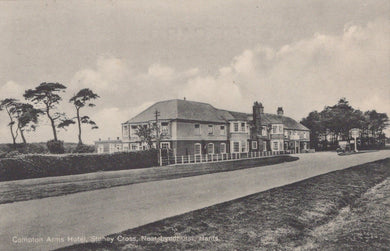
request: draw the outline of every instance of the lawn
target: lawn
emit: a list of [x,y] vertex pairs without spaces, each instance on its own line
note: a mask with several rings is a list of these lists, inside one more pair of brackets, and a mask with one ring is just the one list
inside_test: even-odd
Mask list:
[[172,166],[156,167],[141,169],[125,170],[105,172],[98,172],[85,174],[22,180],[0,182],[0,204],[15,202],[69,194],[100,189],[146,182],[186,177],[221,172],[232,171],[242,169],[276,164],[298,160],[298,157],[286,156],[271,157],[256,159],[239,160],[235,161],[194,164]]
[[390,200],[390,158],[373,162],[318,176],[292,184],[252,195],[169,218],[112,235],[106,237],[113,238],[114,242],[104,241],[93,243],[86,243],[64,248],[60,250],[254,250],[384,250],[390,246],[390,219],[388,211]]

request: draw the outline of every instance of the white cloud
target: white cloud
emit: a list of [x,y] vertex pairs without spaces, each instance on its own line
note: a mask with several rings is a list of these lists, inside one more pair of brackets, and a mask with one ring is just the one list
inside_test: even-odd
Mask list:
[[22,99],[23,97],[24,90],[22,86],[19,84],[11,80],[9,81],[7,81],[4,85],[0,86],[0,99],[9,98],[11,98]]

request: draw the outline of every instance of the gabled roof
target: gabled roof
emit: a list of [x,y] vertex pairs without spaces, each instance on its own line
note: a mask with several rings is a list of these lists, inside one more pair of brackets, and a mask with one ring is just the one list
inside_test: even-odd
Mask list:
[[[199,121],[223,123],[234,120],[245,121],[253,121],[252,114],[248,113],[236,112],[218,109],[209,104],[205,103],[178,99],[172,99],[174,100],[161,101],[154,104],[136,116],[124,123],[142,123],[155,120],[155,111],[157,110],[160,114],[158,118],[160,120],[186,120]],[[301,130],[310,130],[293,119],[288,117],[274,114],[264,113],[261,119],[262,125],[275,124],[283,124],[286,129]]]

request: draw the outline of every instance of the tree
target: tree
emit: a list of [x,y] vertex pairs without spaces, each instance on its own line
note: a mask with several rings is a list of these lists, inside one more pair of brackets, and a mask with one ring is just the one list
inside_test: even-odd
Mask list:
[[364,115],[366,119],[366,124],[367,128],[366,128],[371,134],[373,140],[378,139],[376,138],[381,137],[382,134],[384,129],[386,129],[388,125],[389,119],[386,113],[379,113],[375,110],[370,110],[372,111],[365,111]]
[[47,116],[51,124],[52,129],[53,133],[54,141],[58,141],[56,128],[56,124],[58,120],[64,120],[65,115],[62,113],[57,113],[59,112],[52,113],[56,108],[56,107],[62,99],[58,93],[63,92],[67,87],[59,83],[42,83],[34,89],[29,89],[25,91],[24,96],[26,100],[29,100],[36,104],[42,104],[44,107],[43,111]]
[[311,145],[317,148],[319,143],[319,137],[326,131],[324,126],[323,123],[321,115],[318,111],[311,111],[307,117],[302,119],[300,123],[310,129],[311,133],[310,142],[311,140]]
[[139,125],[136,130],[136,132],[135,134],[140,138],[141,142],[148,144],[149,148],[152,148],[153,144],[153,142],[156,138],[156,128],[154,127],[150,127],[146,125],[142,126],[143,125]]
[[23,143],[26,144],[26,140],[24,134],[25,131],[35,131],[36,125],[38,123],[38,119],[39,115],[44,113],[39,109],[35,109],[31,104],[16,102],[18,103],[14,103],[14,105],[10,110],[12,114],[13,114],[17,121],[17,129],[19,130]]
[[0,101],[0,111],[4,109],[7,113],[9,117],[10,121],[8,124],[9,128],[10,126],[10,131],[14,145],[16,144],[16,140],[18,136],[18,130],[14,131],[13,126],[15,125],[15,121],[12,114],[11,110],[14,106],[17,101],[16,99],[11,98],[7,98]]
[[[98,127],[95,122],[91,120],[89,116],[81,116],[80,113],[80,109],[87,106],[89,107],[93,107],[96,105],[91,102],[94,100],[98,98],[99,98],[99,96],[91,90],[87,88],[85,88],[80,90],[77,94],[72,97],[69,101],[71,103],[75,106],[76,112],[76,117],[70,120],[76,119],[78,124],[78,135],[79,145],[82,145],[82,131],[81,124],[87,124],[91,125],[91,129],[97,129]],[[65,123],[70,123],[72,122],[63,121],[60,126],[62,126],[64,122]]]

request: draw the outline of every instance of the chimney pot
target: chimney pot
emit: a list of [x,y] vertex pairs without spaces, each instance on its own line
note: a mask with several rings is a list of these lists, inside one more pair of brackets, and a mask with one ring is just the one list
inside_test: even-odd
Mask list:
[[282,107],[278,107],[277,112],[277,114],[283,116],[284,114],[283,108]]
[[119,140],[119,137],[117,137],[117,140]]

